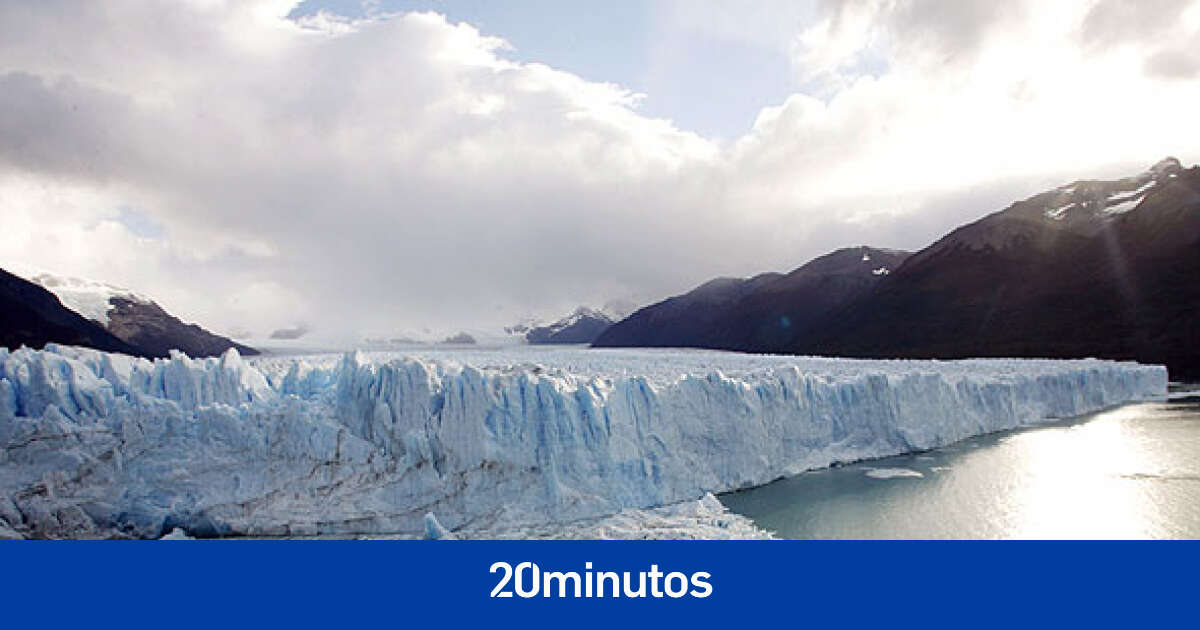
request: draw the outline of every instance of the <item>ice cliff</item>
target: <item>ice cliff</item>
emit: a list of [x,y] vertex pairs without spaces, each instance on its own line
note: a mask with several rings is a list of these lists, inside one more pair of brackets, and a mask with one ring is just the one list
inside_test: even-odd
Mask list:
[[429,513],[450,530],[527,527],[613,515],[627,508],[662,506],[841,462],[931,448],[984,433],[1166,394],[1167,374],[1162,367],[1102,361],[851,361],[684,351],[588,350],[434,353],[405,357],[382,355],[244,360],[233,350],[219,358],[146,360],[51,344],[44,351],[0,349],[0,537],[158,537],[177,528],[196,536],[422,533]]

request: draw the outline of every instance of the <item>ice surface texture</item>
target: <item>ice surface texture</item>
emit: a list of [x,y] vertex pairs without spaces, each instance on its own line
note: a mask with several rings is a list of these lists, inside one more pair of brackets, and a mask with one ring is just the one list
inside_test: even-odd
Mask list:
[[0,534],[43,537],[162,536],[177,527],[194,536],[424,533],[428,513],[449,530],[511,530],[699,499],[705,494],[762,484],[784,475],[843,462],[932,448],[976,435],[1166,394],[1167,374],[1162,367],[1102,361],[855,361],[688,351],[582,350],[429,351],[412,356],[354,354],[305,358],[244,360],[233,350],[218,359],[145,360],[52,344],[42,351],[0,349]]

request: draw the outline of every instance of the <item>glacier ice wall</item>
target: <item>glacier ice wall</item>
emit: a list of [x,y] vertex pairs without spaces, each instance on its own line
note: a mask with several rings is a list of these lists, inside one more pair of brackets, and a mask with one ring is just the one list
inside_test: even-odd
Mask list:
[[196,360],[180,355],[153,362],[77,348],[49,346],[44,351],[0,349],[0,536],[73,537],[112,536],[155,537],[179,527],[196,536],[421,533],[427,512],[451,529],[532,526],[615,514],[626,508],[661,506],[842,462],[932,448],[980,434],[1166,394],[1167,373],[1163,367],[1092,360],[859,361],[686,352],[569,350],[514,357],[488,353],[415,357],[348,355],[336,358],[243,360],[233,350],[218,358]]

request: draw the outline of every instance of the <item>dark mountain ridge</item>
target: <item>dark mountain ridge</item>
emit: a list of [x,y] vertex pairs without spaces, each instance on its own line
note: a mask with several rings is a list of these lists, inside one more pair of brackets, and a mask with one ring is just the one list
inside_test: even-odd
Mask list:
[[155,302],[144,302],[134,299],[115,296],[108,299],[113,308],[108,314],[109,318],[108,330],[117,337],[155,357],[168,357],[171,350],[178,350],[192,357],[218,356],[233,347],[244,356],[260,354],[256,349],[237,343],[225,337],[214,334],[195,324],[185,323],[168,313]]
[[745,279],[719,278],[703,284],[689,292],[641,309],[604,332],[593,345],[612,347],[694,347],[754,351],[769,351],[802,338],[830,311],[862,294],[884,278],[909,255],[905,252],[863,246],[842,249],[817,258],[786,274],[766,273]]
[[836,312],[814,337],[777,350],[861,357],[944,358],[1020,356],[1059,358],[1102,357],[1168,365],[1172,378],[1200,378],[1200,209],[1200,168],[1183,169],[1176,159],[1167,158],[1139,176],[1113,181],[1083,181],[1024,200],[955,231],[913,256],[872,293]]
[[0,269],[0,345],[14,350],[22,346],[39,349],[50,343],[84,346],[110,352],[117,352],[139,356],[148,356],[144,351],[129,344],[113,335],[98,324],[64,307],[56,296],[43,287]]
[[171,350],[179,350],[192,357],[218,356],[230,348],[236,348],[242,355],[256,355],[258,351],[209,332],[197,325],[185,323],[168,313],[155,302],[110,285],[73,278],[64,278],[48,274],[38,274],[27,280],[4,272],[6,305],[2,332],[5,345],[12,348],[22,345],[39,348],[50,342],[90,347],[101,350],[147,357],[168,357]]
[[[1029,198],[956,229],[916,254],[869,248],[843,249],[816,259],[786,275],[766,274],[748,279],[715,279],[687,293],[645,308],[611,327],[596,341],[596,346],[670,346],[870,358],[955,358],[982,357],[1109,358],[1167,365],[1173,379],[1200,379],[1200,167],[1183,168],[1176,158],[1166,158],[1139,175],[1115,180],[1081,180]],[[866,262],[880,261],[880,266],[855,264],[854,253],[860,250]]]

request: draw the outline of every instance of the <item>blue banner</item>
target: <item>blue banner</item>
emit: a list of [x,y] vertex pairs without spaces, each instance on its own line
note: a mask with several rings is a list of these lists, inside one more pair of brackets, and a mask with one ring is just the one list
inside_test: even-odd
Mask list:
[[541,627],[678,627],[689,624],[783,627],[1076,627],[1087,625],[1151,628],[1194,624],[1195,581],[1190,577],[1200,558],[1200,545],[1192,542],[650,542],[198,541],[194,542],[20,542],[0,544],[0,593],[11,627],[90,625],[132,627],[407,627],[417,624],[446,627],[535,625]]

